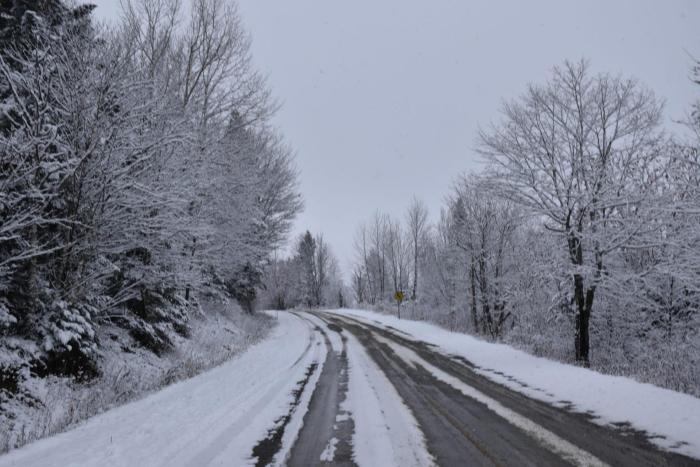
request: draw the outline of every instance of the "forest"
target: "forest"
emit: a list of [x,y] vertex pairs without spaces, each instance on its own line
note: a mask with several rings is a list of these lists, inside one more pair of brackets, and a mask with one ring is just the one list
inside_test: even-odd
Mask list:
[[688,115],[675,135],[663,127],[663,100],[635,79],[594,72],[586,60],[555,66],[548,83],[528,85],[524,95],[504,102],[500,120],[481,129],[476,149],[485,163],[482,171],[456,175],[437,222],[430,224],[426,205],[414,199],[401,219],[379,212],[359,226],[355,237],[356,256],[350,284],[359,305],[396,313],[395,291],[404,291],[403,317],[433,321],[447,328],[513,344],[537,355],[591,367],[604,372],[624,375],[700,396],[700,139],[700,106],[689,101]]
[[0,410],[0,419],[12,418],[12,404],[40,405],[33,379],[55,377],[87,382],[101,376],[107,366],[105,350],[113,339],[130,353],[135,345],[161,356],[173,350],[175,341],[190,337],[192,320],[209,312],[204,300],[234,300],[250,311],[267,257],[285,241],[293,220],[302,207],[293,153],[269,120],[278,107],[263,76],[251,66],[250,38],[233,3],[220,0],[200,0],[191,3],[143,0],[124,1],[121,21],[108,27],[92,19],[93,5],[77,6],[71,2],[34,0],[24,2],[2,1],[0,21]]

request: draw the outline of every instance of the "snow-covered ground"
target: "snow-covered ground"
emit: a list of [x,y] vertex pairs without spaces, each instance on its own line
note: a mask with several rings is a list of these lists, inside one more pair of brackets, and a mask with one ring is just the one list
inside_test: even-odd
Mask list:
[[[37,442],[0,457],[0,466],[173,466],[254,465],[259,457],[277,466],[294,457],[297,442],[309,431],[319,438],[318,461],[333,462],[349,441],[352,447],[352,458],[359,466],[428,466],[438,461],[428,450],[430,431],[421,432],[415,406],[401,398],[395,379],[388,378],[387,360],[376,360],[366,339],[327,322],[342,323],[351,318],[436,346],[436,352],[464,357],[476,365],[478,373],[532,397],[557,405],[595,414],[599,423],[628,422],[632,426],[658,436],[651,439],[661,447],[700,458],[700,399],[623,378],[602,375],[592,371],[534,357],[507,346],[485,342],[464,334],[452,333],[432,325],[359,310],[328,311],[346,320],[329,320],[321,314],[276,312],[278,323],[268,337],[234,359],[196,377],[172,385],[141,400],[114,409],[90,419],[70,431]],[[550,451],[568,459],[590,465],[603,464],[597,458],[431,364],[406,347],[368,330],[372,337],[413,368],[418,364],[438,379],[476,401]],[[316,414],[315,387],[322,387],[324,363],[329,373],[338,359],[348,362],[337,377],[347,375],[347,391],[339,401],[334,430],[346,420],[352,420],[352,434],[315,432],[315,425],[303,426],[307,415]]]
[[274,325],[274,321],[264,316],[253,316],[244,312],[233,302],[216,299],[201,299],[202,313],[193,313],[188,322],[189,334],[185,337],[169,329],[164,329],[173,346],[168,352],[158,355],[144,347],[124,328],[104,323],[96,329],[100,344],[98,364],[100,375],[89,382],[76,384],[72,378],[55,376],[41,377],[31,374],[22,384],[23,390],[20,397],[12,397],[0,390],[0,453],[66,430],[90,417],[115,407],[143,397],[175,382],[189,378],[229,360],[266,336]]
[[559,406],[593,415],[598,424],[629,424],[634,428],[648,432],[652,435],[652,442],[665,449],[700,459],[700,399],[684,394],[638,382],[628,378],[604,375],[594,371],[533,356],[506,345],[486,342],[465,334],[451,332],[428,323],[397,319],[396,317],[363,310],[334,310],[330,312],[361,320],[370,324],[392,328],[408,335],[403,336],[435,345],[443,353],[463,357],[478,367],[477,372],[495,381],[531,397]]
[[351,413],[355,423],[355,431],[353,442],[356,462],[362,466],[388,466],[417,467],[433,465],[433,460],[427,450],[424,438],[415,419],[385,375],[353,336],[348,336],[349,384],[348,398],[345,402],[345,408]]
[[34,443],[0,457],[0,466],[44,467],[53,466],[129,466],[140,465],[157,466],[247,465],[253,463],[250,452],[257,441],[264,438],[279,416],[287,412],[295,385],[304,375],[306,368],[314,361],[321,361],[325,348],[317,343],[309,326],[303,321],[288,313],[280,313],[278,325],[267,339],[253,346],[239,357],[203,374],[168,387],[145,398],[93,417],[73,430]]
[[[0,467],[99,466],[160,466],[254,465],[257,460],[252,449],[280,426],[284,417],[291,415],[285,423],[280,445],[270,462],[276,466],[284,463],[301,429],[315,385],[322,371],[326,353],[346,351],[348,362],[348,394],[342,405],[343,416],[354,420],[352,439],[354,461],[363,466],[425,466],[433,464],[423,436],[416,421],[389,381],[355,338],[346,334],[346,343],[318,317],[302,313],[270,312],[278,318],[278,324],[268,337],[234,359],[195,377],[172,385],[147,397],[93,417],[72,430],[28,445],[0,457]],[[333,461],[337,440],[332,439],[318,460]],[[308,375],[308,380],[295,403],[295,393]],[[330,347],[326,343],[325,336],[329,337]],[[308,368],[317,365],[311,374]]]

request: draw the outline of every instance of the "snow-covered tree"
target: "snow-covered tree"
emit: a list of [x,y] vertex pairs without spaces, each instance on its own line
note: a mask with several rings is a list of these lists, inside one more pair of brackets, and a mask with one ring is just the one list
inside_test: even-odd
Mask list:
[[427,208],[424,203],[415,198],[409,207],[406,214],[406,221],[410,243],[412,268],[411,295],[411,300],[416,300],[419,280],[418,270],[427,228],[428,212]]
[[640,205],[653,195],[639,184],[647,177],[655,177],[654,167],[660,156],[658,149],[661,104],[653,94],[635,82],[606,74],[592,75],[586,62],[566,63],[562,68],[555,68],[550,82],[542,86],[532,85],[521,99],[507,103],[503,109],[503,122],[481,133],[480,151],[490,162],[489,175],[493,188],[503,197],[522,206],[545,220],[545,225],[565,238],[574,299],[576,359],[584,364],[589,362],[589,327],[597,288],[605,278],[606,257],[628,243],[638,232],[643,221],[636,216]]
[[473,177],[464,177],[457,184],[452,199],[451,213],[454,243],[465,253],[468,270],[471,317],[474,330],[498,338],[514,312],[511,294],[512,278],[508,276],[516,270],[513,263],[517,258],[517,247],[514,242],[516,230],[521,222],[520,216],[509,202],[494,199],[481,181]]
[[80,70],[76,71],[82,49],[92,47],[95,41],[89,18],[91,7],[70,9],[57,2],[10,2],[2,16],[1,33],[4,38],[0,51],[0,173],[0,303],[15,332],[42,343],[41,352],[33,354],[37,367],[52,366],[51,371],[62,373],[70,371],[61,363],[63,353],[74,352],[74,372],[88,375],[94,373],[95,337],[93,326],[94,310],[88,305],[72,306],[61,299],[61,288],[54,282],[60,279],[64,263],[59,260],[73,243],[73,239],[65,235],[80,222],[72,215],[67,186],[85,156],[70,136],[73,99],[72,86],[88,85]]
[[302,207],[292,153],[268,121],[276,107],[263,78],[251,65],[250,42],[234,6],[221,0],[199,0],[191,3],[187,21],[181,22],[184,4],[178,1],[140,0],[124,2],[123,21],[112,31],[93,24],[90,17],[93,6],[71,7],[58,1],[3,1],[0,9],[0,333],[24,339],[24,360],[45,373],[94,375],[96,352],[96,328],[107,322],[125,327],[137,341],[159,353],[168,349],[172,333],[187,335],[189,314],[196,308],[196,293],[216,286],[251,308],[270,254],[285,241],[293,219]]

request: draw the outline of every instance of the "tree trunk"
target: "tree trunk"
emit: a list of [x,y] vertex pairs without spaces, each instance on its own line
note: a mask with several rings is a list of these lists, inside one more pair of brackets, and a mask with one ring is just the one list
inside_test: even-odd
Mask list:
[[[191,259],[189,263],[189,270],[191,271],[193,267],[193,258],[195,253],[196,247],[196,237],[193,237],[193,239],[191,253],[190,257]],[[189,302],[190,298],[190,286],[189,283],[186,287],[185,294],[185,299],[188,303]]]
[[479,284],[482,312],[483,334],[489,334],[493,336],[493,322],[489,300],[489,286],[487,277],[486,260],[481,252],[478,260],[479,268],[478,284]]
[[575,355],[576,361],[586,367],[590,366],[589,354],[590,348],[589,328],[592,305],[594,297],[595,287],[590,287],[584,291],[583,277],[578,274],[574,274],[574,293],[576,308],[575,331]]
[[385,259],[384,254],[383,252],[381,256],[380,269],[380,300],[384,299],[385,293],[385,277],[386,273],[385,266]]
[[471,290],[471,313],[475,332],[479,333],[478,312],[477,308],[476,287],[476,277],[475,266],[473,260],[472,261],[469,274],[470,278]]
[[418,253],[417,236],[414,240],[414,278],[413,282],[412,295],[411,299],[415,301],[416,299],[417,288],[418,276]]
[[[576,308],[575,325],[575,357],[576,361],[586,367],[590,366],[589,355],[590,344],[589,337],[589,328],[590,318],[595,289],[594,285],[586,288],[584,285],[584,277],[579,273],[574,273],[573,277],[574,281],[574,299]],[[576,233],[570,232],[568,236],[568,244],[570,256],[573,265],[576,267],[583,265],[583,250],[580,239]],[[599,269],[603,265],[598,261]]]

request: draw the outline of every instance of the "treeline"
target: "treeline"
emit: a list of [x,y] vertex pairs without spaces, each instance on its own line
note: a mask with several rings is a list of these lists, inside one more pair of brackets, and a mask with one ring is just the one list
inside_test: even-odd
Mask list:
[[55,0],[3,1],[0,7],[0,337],[0,389],[15,390],[30,373],[68,375],[86,378],[96,375],[100,325],[108,324],[126,329],[140,343],[158,353],[168,350],[173,335],[188,335],[188,318],[201,311],[196,296],[203,291],[222,291],[248,305],[254,296],[270,254],[283,242],[301,203],[291,151],[268,123],[276,105],[262,76],[251,65],[249,36],[243,28],[234,3],[223,0],[196,0],[184,3],[174,0],[126,0],[120,23],[110,29],[96,24],[91,15],[94,7]]
[[299,307],[309,308],[330,307],[346,307],[350,294],[345,290],[337,259],[321,234],[313,235],[308,231],[299,236],[294,244],[292,254],[286,258],[274,257],[264,272],[263,284],[259,299],[260,306],[267,309],[282,310]]
[[403,224],[380,213],[360,228],[356,237],[357,259],[352,283],[356,301],[377,306],[391,302],[395,290],[403,290],[411,300],[404,308],[416,318],[434,320],[448,327],[511,342],[536,353],[617,373],[631,374],[662,385],[699,394],[700,340],[700,111],[697,103],[680,134],[671,136],[662,129],[662,101],[636,81],[603,73],[594,75],[586,62],[568,63],[555,69],[549,83],[529,86],[521,97],[504,103],[499,121],[479,133],[479,152],[487,162],[483,172],[458,177],[436,224],[427,226],[424,206],[414,201]]

